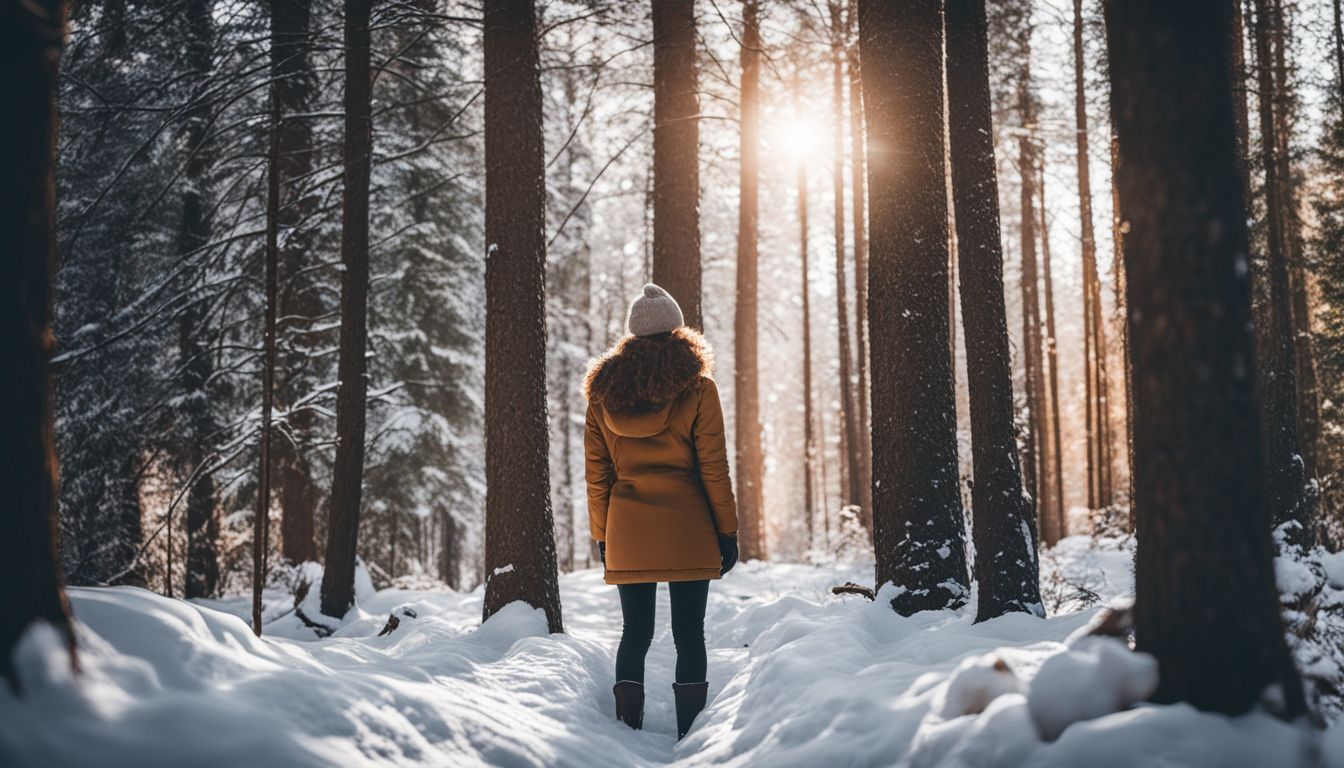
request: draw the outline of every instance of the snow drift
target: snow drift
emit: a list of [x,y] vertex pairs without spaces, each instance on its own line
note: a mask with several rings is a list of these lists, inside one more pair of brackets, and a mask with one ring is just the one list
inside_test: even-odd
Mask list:
[[[645,731],[635,733],[613,719],[610,687],[620,617],[616,595],[595,570],[565,575],[561,582],[568,635],[548,635],[542,613],[516,603],[481,625],[481,592],[362,590],[360,607],[332,637],[316,640],[285,615],[270,622],[275,635],[256,640],[246,626],[242,601],[187,603],[133,588],[71,589],[85,669],[73,679],[55,633],[35,627],[21,645],[19,663],[28,693],[21,700],[0,692],[0,765],[234,766],[239,765],[395,765],[626,766],[723,764],[785,766],[1243,766],[1344,764],[1344,736],[1286,724],[1259,712],[1231,720],[1185,707],[1138,704],[1155,680],[1154,663],[1111,639],[1078,636],[1096,616],[1096,607],[1043,620],[1019,614],[973,625],[973,611],[931,612],[904,619],[889,610],[890,588],[875,601],[830,595],[829,586],[867,577],[869,566],[809,566],[751,562],[712,587],[706,621],[710,660],[710,702],[686,740],[675,742],[671,687],[673,659],[665,588],[659,595],[660,629],[649,658]],[[1114,573],[1129,554],[1119,549],[1092,554]],[[378,636],[393,611],[400,617],[396,630]]]

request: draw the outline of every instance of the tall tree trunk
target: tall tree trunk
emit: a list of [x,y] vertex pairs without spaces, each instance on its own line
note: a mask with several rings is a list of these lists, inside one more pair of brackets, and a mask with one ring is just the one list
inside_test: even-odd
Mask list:
[[[272,476],[272,456],[271,447],[276,355],[276,333],[278,270],[278,214],[280,190],[278,159],[280,150],[278,137],[282,118],[277,90],[280,81],[273,76],[269,92],[270,143],[267,174],[267,194],[265,248],[263,359],[263,374],[256,503],[253,522],[252,629],[257,636],[262,635],[263,592],[267,575],[267,556],[269,549],[269,523]],[[274,9],[271,21],[272,68],[278,54],[276,19]]]
[[1297,419],[1298,390],[1287,255],[1284,250],[1285,234],[1277,132],[1274,111],[1276,94],[1270,45],[1272,19],[1267,0],[1255,0],[1254,36],[1256,52],[1262,163],[1265,176],[1266,220],[1267,226],[1266,283],[1269,291],[1265,333],[1256,358],[1260,369],[1259,393],[1267,484],[1267,499],[1275,525],[1292,521],[1300,524],[1296,534],[1309,540],[1311,513],[1301,458]]
[[829,0],[829,10],[831,26],[833,145],[832,182],[833,190],[836,299],[838,347],[840,424],[841,450],[840,455],[841,505],[848,506],[860,503],[860,474],[858,467],[859,439],[852,372],[845,261],[845,249],[844,164],[845,157],[844,116],[844,21],[840,0]]
[[1060,534],[1053,511],[1050,489],[1052,485],[1047,408],[1047,377],[1042,346],[1042,325],[1040,309],[1035,203],[1036,195],[1035,184],[1036,149],[1030,134],[1035,118],[1029,87],[1030,73],[1024,60],[1017,94],[1023,129],[1018,141],[1018,161],[1021,181],[1020,208],[1021,280],[1023,311],[1023,348],[1027,410],[1026,456],[1028,485],[1032,498],[1040,536],[1045,545],[1052,546],[1059,540]]
[[1112,261],[1114,298],[1117,314],[1121,320],[1118,327],[1121,347],[1121,365],[1124,398],[1122,435],[1129,483],[1128,514],[1125,524],[1128,531],[1133,533],[1135,519],[1133,475],[1134,462],[1133,437],[1133,388],[1128,319],[1129,307],[1126,297],[1128,282],[1123,255],[1123,247],[1125,224],[1121,208],[1117,179],[1121,165],[1117,138],[1114,131],[1114,116],[1112,116],[1112,128],[1109,141],[1111,166],[1112,232]]
[[486,0],[485,19],[486,298],[485,428],[486,432],[486,585],[483,616],[487,619],[512,601],[521,601],[545,611],[551,632],[563,632],[550,495],[548,431],[546,412],[545,223],[545,166],[535,0]]
[[1047,419],[1046,430],[1049,443],[1048,455],[1050,484],[1048,496],[1057,537],[1061,538],[1067,535],[1067,524],[1064,511],[1062,472],[1062,451],[1058,361],[1053,289],[1053,274],[1046,215],[1043,158],[1041,158],[1038,192],[1040,199],[1040,235],[1044,292],[1045,322],[1045,342],[1048,378],[1047,407],[1044,414]]
[[342,261],[341,317],[338,370],[337,423],[337,445],[329,510],[328,536],[321,593],[321,612],[329,617],[342,618],[354,603],[354,583],[364,464],[367,378],[366,348],[369,269],[369,192],[372,145],[370,53],[370,0],[346,0],[344,32],[345,63],[344,102]]
[[1244,188],[1248,195],[1252,187],[1249,174],[1250,135],[1245,53],[1245,28],[1242,7],[1243,0],[1232,0],[1232,37],[1231,76],[1236,134],[1238,145],[1238,165]]
[[742,559],[765,559],[767,554],[764,522],[763,483],[764,468],[759,394],[758,281],[759,143],[760,112],[759,95],[761,44],[758,0],[746,0],[743,4],[743,25],[740,56],[741,61],[739,207],[734,335],[735,367],[735,456]]
[[694,0],[652,0],[654,62],[653,195],[653,281],[669,292],[680,305],[687,325],[698,329],[702,327],[699,211],[698,132],[699,109]]
[[[1336,70],[1336,88],[1344,91],[1344,14],[1341,9],[1341,0],[1332,0],[1332,37]],[[1344,93],[1337,94],[1341,109],[1344,109]]]
[[857,452],[859,483],[860,522],[871,537],[872,530],[872,461],[870,421],[869,358],[867,294],[868,286],[867,264],[868,254],[866,204],[866,148],[863,125],[864,117],[861,83],[859,46],[855,37],[858,11],[857,0],[848,0],[846,37],[850,39],[847,49],[851,158],[851,201],[854,234],[855,308],[854,318],[856,333],[855,357],[857,372],[856,394],[858,447]]
[[1105,380],[1102,371],[1106,349],[1100,342],[1100,296],[1094,285],[1098,280],[1090,178],[1089,136],[1087,121],[1082,4],[1082,0],[1073,0],[1073,44],[1075,128],[1083,277],[1086,413],[1088,480],[1088,507],[1094,509],[1110,505],[1109,493],[1104,492],[1107,456],[1106,443],[1108,413],[1102,397]]
[[439,575],[441,580],[454,590],[462,588],[461,577],[461,554],[460,527],[450,513],[441,512],[442,518],[440,526]]
[[0,275],[4,293],[6,364],[3,382],[5,436],[0,462],[5,470],[8,510],[5,534],[0,541],[0,653],[0,672],[16,695],[22,691],[14,661],[14,649],[29,626],[38,621],[48,622],[64,635],[72,665],[76,665],[75,638],[56,558],[57,461],[53,437],[52,386],[49,364],[52,348],[52,287],[55,262],[55,182],[58,70],[65,34],[66,5],[55,0],[8,3],[0,13],[0,60],[5,64],[5,103],[13,116],[10,138],[6,142],[3,206],[9,247]]
[[1297,184],[1293,171],[1289,136],[1293,126],[1292,116],[1296,101],[1293,94],[1286,60],[1288,35],[1282,0],[1273,0],[1272,10],[1274,22],[1273,46],[1274,50],[1274,73],[1276,99],[1273,105],[1276,124],[1276,158],[1279,164],[1278,178],[1280,183],[1285,256],[1287,260],[1297,381],[1297,415],[1300,453],[1303,463],[1306,482],[1311,483],[1316,477],[1317,456],[1320,430],[1319,394],[1311,328],[1304,240],[1297,196]]
[[322,303],[312,279],[312,267],[318,260],[307,222],[320,202],[306,181],[315,164],[316,153],[307,114],[317,85],[309,54],[312,46],[310,26],[311,0],[271,0],[271,57],[272,97],[278,101],[279,115],[274,137],[274,171],[278,182],[277,227],[287,232],[278,255],[282,276],[278,291],[278,316],[285,320],[277,332],[284,340],[276,345],[283,351],[274,387],[282,409],[288,412],[287,425],[272,446],[281,512],[280,552],[291,564],[319,559],[315,521],[321,490],[313,480],[311,464],[300,442],[313,426],[314,416],[308,408],[289,413],[298,399],[309,393],[301,391],[315,342],[300,324],[316,321],[322,312]]
[[[193,477],[186,499],[186,549],[184,594],[187,599],[211,597],[217,592],[219,574],[218,551],[219,523],[213,476],[207,468],[218,428],[212,410],[212,399],[207,387],[213,373],[212,352],[202,338],[206,333],[204,307],[196,302],[183,309],[179,322],[179,347],[181,358],[182,409],[187,443],[187,462]],[[185,121],[185,149],[189,154],[183,174],[184,193],[177,247],[183,259],[193,258],[209,242],[212,222],[204,192],[207,187],[211,150],[205,146],[211,109],[202,102],[191,110]],[[193,90],[192,99],[203,100],[212,69],[213,5],[209,0],[193,0],[185,5],[185,67],[199,86]],[[167,577],[171,586],[171,570]]]
[[962,310],[970,400],[973,482],[971,490],[976,579],[979,591],[976,621],[983,621],[1015,610],[1044,615],[1039,586],[1035,520],[1023,489],[1016,446],[1011,363],[1005,304],[998,192],[992,128],[992,106],[988,75],[987,32],[984,0],[949,0],[946,7],[948,120]]
[[1268,686],[1279,691],[1289,716],[1305,711],[1301,684],[1286,646],[1278,605],[1256,417],[1253,344],[1246,262],[1248,251],[1246,214],[1236,157],[1230,66],[1231,6],[1171,3],[1166,0],[1134,0],[1106,5],[1114,118],[1122,160],[1117,182],[1128,229],[1124,240],[1135,398],[1135,484],[1138,538],[1135,618],[1138,649],[1156,656],[1161,674],[1156,701],[1185,701],[1201,709],[1239,715],[1255,706]]
[[[811,325],[810,307],[808,191],[806,163],[805,159],[798,158],[796,173],[796,187],[798,200],[799,241],[801,269],[802,321],[802,385],[804,401],[804,448],[805,520],[806,544],[809,549],[814,545],[813,532],[818,492],[816,484],[819,455],[815,431],[814,398],[812,376]],[[795,79],[794,92],[798,93],[798,85]],[[824,500],[824,482],[821,488],[821,495]]]
[[874,534],[877,585],[893,583],[899,587],[891,605],[902,614],[963,604],[968,595],[963,516],[960,496],[952,361],[949,356],[948,295],[948,204],[944,160],[943,24],[941,0],[921,0],[897,5],[880,0],[862,0],[859,5],[865,115],[872,146],[889,149],[870,153],[868,169],[870,197],[870,275],[872,345]]

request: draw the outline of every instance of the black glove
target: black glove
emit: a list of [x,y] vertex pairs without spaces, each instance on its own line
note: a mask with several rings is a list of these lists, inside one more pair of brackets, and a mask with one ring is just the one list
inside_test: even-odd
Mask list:
[[605,541],[599,541],[598,545],[600,556],[601,563],[605,568],[606,562],[606,545]]
[[719,535],[718,540],[721,557],[721,576],[732,570],[738,559],[738,541],[736,533],[727,535]]

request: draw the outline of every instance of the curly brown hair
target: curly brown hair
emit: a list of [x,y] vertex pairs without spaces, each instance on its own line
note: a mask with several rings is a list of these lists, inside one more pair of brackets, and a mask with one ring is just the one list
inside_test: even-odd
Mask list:
[[645,336],[626,335],[603,355],[591,361],[584,379],[584,395],[591,404],[599,405],[614,415],[637,416],[656,412],[696,385],[700,377],[712,377],[714,360],[711,346],[699,332],[684,326],[668,333]]

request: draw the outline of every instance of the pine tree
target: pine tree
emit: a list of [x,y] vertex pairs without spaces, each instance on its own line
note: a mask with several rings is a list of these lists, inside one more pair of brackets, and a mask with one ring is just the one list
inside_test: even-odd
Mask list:
[[534,0],[486,0],[484,21],[485,73],[486,239],[486,370],[485,375],[486,483],[486,586],[483,617],[487,618],[518,599],[545,611],[551,632],[563,632],[550,501],[548,430],[546,419],[545,234],[545,161]]
[[857,431],[859,438],[857,453],[859,481],[859,516],[861,524],[872,535],[872,457],[871,453],[868,321],[867,298],[867,261],[868,257],[866,187],[866,147],[863,128],[864,116],[862,97],[859,48],[856,31],[858,11],[857,0],[848,0],[846,19],[846,51],[848,83],[851,154],[851,211],[853,223],[855,292],[855,339]]
[[1307,491],[1298,430],[1298,385],[1285,231],[1282,171],[1274,106],[1277,92],[1270,43],[1272,19],[1267,0],[1256,0],[1254,27],[1258,92],[1261,165],[1264,172],[1266,238],[1265,281],[1268,291],[1266,316],[1259,318],[1263,327],[1257,352],[1257,365],[1260,370],[1259,398],[1268,499],[1274,524],[1295,523],[1294,538],[1310,537],[1313,503]]
[[19,119],[11,123],[16,130],[5,143],[4,208],[10,251],[0,276],[4,288],[6,372],[3,378],[5,408],[3,464],[10,493],[6,535],[0,539],[0,576],[6,586],[0,599],[0,672],[15,693],[21,691],[13,654],[20,639],[32,623],[44,620],[64,635],[72,664],[76,663],[74,633],[56,559],[57,462],[53,436],[52,385],[49,363],[52,349],[52,276],[57,261],[54,236],[58,71],[65,34],[66,8],[62,1],[10,3],[0,15],[0,58],[9,74],[4,91],[7,105]]
[[359,520],[362,502],[365,444],[367,375],[366,349],[369,278],[369,188],[372,147],[372,123],[370,97],[370,17],[372,0],[346,0],[344,28],[345,71],[343,168],[342,282],[337,414],[337,446],[329,511],[328,535],[321,593],[321,612],[328,617],[342,618],[354,603],[354,584]]
[[284,230],[283,242],[277,242],[280,282],[277,288],[277,313],[285,319],[276,332],[279,358],[274,394],[285,416],[283,428],[271,443],[281,512],[280,535],[281,555],[294,564],[318,559],[315,518],[321,494],[305,444],[315,425],[314,411],[297,405],[313,389],[315,374],[310,358],[322,337],[312,331],[324,307],[312,273],[321,256],[311,222],[320,201],[307,178],[318,161],[311,119],[305,114],[313,103],[317,81],[312,62],[311,0],[273,0],[271,7],[271,41],[270,64],[274,151],[272,172],[275,176],[275,227]]
[[876,583],[894,583],[899,589],[892,606],[901,614],[962,604],[968,595],[963,522],[959,487],[952,361],[950,357],[947,184],[945,176],[942,3],[932,0],[901,4],[864,0],[859,5],[865,117],[872,148],[869,153],[870,263],[869,283],[872,341],[872,424]]
[[1113,115],[1121,157],[1117,181],[1127,230],[1124,241],[1134,392],[1134,483],[1137,534],[1135,627],[1138,649],[1156,656],[1161,674],[1156,701],[1184,701],[1202,709],[1237,715],[1257,705],[1267,687],[1276,686],[1288,717],[1305,711],[1302,687],[1285,643],[1274,576],[1266,481],[1260,471],[1261,435],[1256,425],[1255,358],[1250,327],[1247,220],[1238,163],[1230,77],[1231,6],[1201,6],[1152,0],[1106,5]]
[[701,329],[701,266],[700,257],[698,128],[699,110],[694,0],[652,0],[654,64],[653,191],[653,253],[652,280],[670,293],[679,303],[687,326]]
[[764,520],[763,480],[764,468],[760,414],[758,340],[758,260],[760,84],[761,39],[758,0],[744,0],[741,43],[739,208],[734,335],[735,372],[735,470],[742,559],[764,559],[767,554]]
[[[207,464],[218,430],[209,384],[213,373],[212,352],[203,345],[204,305],[197,302],[183,310],[179,322],[179,346],[184,423],[187,433],[188,462],[193,475],[186,499],[187,556],[184,596],[189,599],[215,596],[219,578],[218,552],[219,524],[213,476]],[[185,164],[181,219],[177,240],[178,250],[185,260],[209,243],[212,225],[207,187],[213,148],[205,143],[211,110],[203,103],[205,85],[212,77],[213,3],[208,0],[192,0],[185,5],[187,71],[198,85],[191,95],[194,105],[183,124],[185,148],[190,157]],[[171,596],[171,575],[167,591]]]
[[[804,429],[804,513],[805,549],[815,545],[814,528],[819,492],[824,500],[825,479],[817,486],[819,470],[824,473],[824,453],[817,445],[817,417],[814,406],[812,337],[808,187],[806,159],[801,157],[796,160],[795,171],[799,233],[798,238],[800,263],[802,384]],[[796,73],[791,86],[795,97],[795,114],[802,113],[797,98],[800,87]],[[824,502],[821,506],[824,515],[826,511]]]
[[839,387],[839,414],[841,503],[846,506],[860,503],[859,440],[852,373],[846,274],[844,152],[845,139],[844,112],[845,79],[844,74],[844,23],[842,6],[839,0],[830,0],[829,7],[832,78],[832,137],[833,141],[832,188],[834,219],[837,336]]
[[1003,257],[999,226],[999,207],[988,73],[985,0],[951,0],[946,5],[948,120],[963,324],[965,332],[972,440],[973,470],[972,501],[976,580],[979,588],[978,622],[1015,610],[1043,615],[1039,586],[1035,520],[1023,488],[1015,441],[1012,379],[1003,278]]

